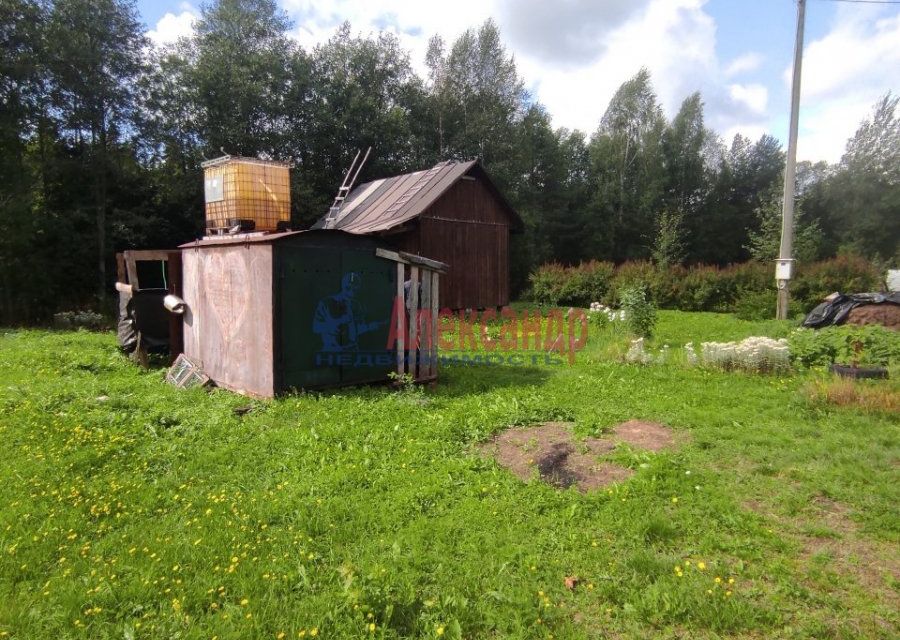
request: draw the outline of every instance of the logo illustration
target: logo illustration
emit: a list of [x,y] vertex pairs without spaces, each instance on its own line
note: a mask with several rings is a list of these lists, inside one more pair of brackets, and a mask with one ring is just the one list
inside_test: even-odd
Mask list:
[[356,299],[362,283],[360,273],[350,272],[343,275],[340,292],[321,299],[316,308],[313,320],[313,330],[322,340],[322,352],[333,353],[358,351],[358,337],[387,325],[387,320],[371,320],[365,306]]

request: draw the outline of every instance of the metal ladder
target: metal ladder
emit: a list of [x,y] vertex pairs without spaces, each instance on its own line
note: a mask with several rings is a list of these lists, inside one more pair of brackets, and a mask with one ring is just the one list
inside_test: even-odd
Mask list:
[[333,228],[338,219],[340,210],[344,201],[351,191],[362,168],[365,164],[371,152],[371,145],[366,151],[361,162],[358,162],[360,157],[361,151],[357,151],[352,163],[346,174],[326,217],[324,228],[329,229]]
[[389,207],[384,211],[382,215],[387,216],[398,211],[412,199],[424,186],[428,184],[435,175],[452,162],[448,160],[437,164],[422,175],[416,181],[408,190]]

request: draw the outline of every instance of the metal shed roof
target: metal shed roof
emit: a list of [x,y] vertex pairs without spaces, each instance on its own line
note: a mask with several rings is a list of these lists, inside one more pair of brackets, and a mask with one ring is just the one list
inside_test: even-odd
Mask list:
[[[509,212],[515,227],[520,227],[522,223],[520,218],[497,189],[477,160],[462,162],[444,161],[429,169],[368,182],[356,187],[342,204],[332,228],[357,234],[363,234],[384,231],[398,226],[421,215],[455,183],[470,172],[477,171]],[[325,229],[326,214],[313,225],[313,229]]]

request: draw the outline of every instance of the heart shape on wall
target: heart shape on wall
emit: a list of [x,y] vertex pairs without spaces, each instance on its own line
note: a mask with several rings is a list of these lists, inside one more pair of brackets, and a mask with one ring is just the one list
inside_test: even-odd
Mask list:
[[249,271],[246,262],[246,257],[240,249],[217,251],[208,256],[205,272],[205,288],[206,298],[219,326],[223,341],[228,342],[240,329],[248,306],[250,281],[248,275]]

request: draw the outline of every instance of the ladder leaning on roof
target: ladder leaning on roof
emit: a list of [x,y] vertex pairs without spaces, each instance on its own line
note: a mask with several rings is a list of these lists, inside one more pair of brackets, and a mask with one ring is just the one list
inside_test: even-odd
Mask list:
[[342,204],[351,191],[362,168],[365,164],[371,152],[371,145],[366,151],[361,162],[358,163],[361,151],[357,152],[349,168],[325,219],[324,228],[329,229],[333,228],[337,221]]

